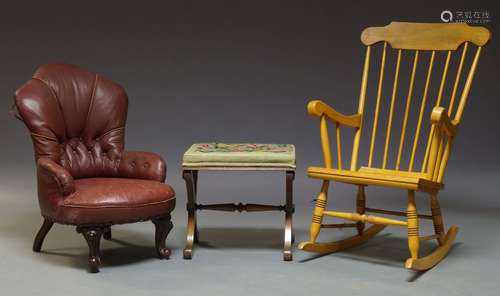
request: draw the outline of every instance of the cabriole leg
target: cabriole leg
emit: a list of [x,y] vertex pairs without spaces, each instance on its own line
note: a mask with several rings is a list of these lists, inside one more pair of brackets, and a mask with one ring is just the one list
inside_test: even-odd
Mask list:
[[77,227],[77,232],[82,234],[87,242],[89,249],[89,273],[95,273],[99,272],[99,267],[101,263],[100,254],[100,240],[102,235],[104,231],[104,227]]
[[173,227],[173,223],[171,222],[171,218],[170,214],[160,218],[154,219],[152,221],[155,226],[155,245],[157,253],[160,259],[169,259],[171,251],[166,247],[165,241],[169,233]]
[[40,252],[43,242],[47,234],[53,226],[53,222],[48,220],[49,219],[44,219],[44,221],[41,227],[36,235],[33,245],[33,251],[36,252]]

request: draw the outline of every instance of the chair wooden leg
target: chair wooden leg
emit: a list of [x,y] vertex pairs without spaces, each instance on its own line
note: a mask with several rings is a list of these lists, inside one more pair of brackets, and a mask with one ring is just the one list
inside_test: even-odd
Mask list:
[[77,232],[82,234],[87,242],[89,249],[89,273],[95,273],[99,272],[99,267],[101,263],[100,254],[100,240],[102,235],[106,228],[100,227],[76,227]]
[[313,243],[315,242],[320,231],[324,212],[326,207],[328,197],[328,193],[329,181],[323,181],[321,192],[319,193],[313,213],[312,222],[310,228],[310,238],[309,242]]
[[36,252],[40,252],[43,242],[47,234],[53,226],[53,222],[48,220],[49,219],[44,219],[44,221],[41,227],[36,235],[33,245],[33,251]]
[[445,236],[443,220],[437,193],[432,193],[431,196],[431,210],[432,214],[435,233],[439,236],[438,241],[440,245],[443,245]]
[[170,214],[160,218],[154,219],[152,221],[155,226],[155,245],[157,253],[160,259],[169,259],[171,252],[166,246],[165,241],[169,233],[173,227],[173,223],[171,222],[171,218]]
[[[365,214],[366,203],[365,186],[361,185],[358,186],[358,191],[357,195],[356,204],[357,213],[361,215]],[[365,227],[365,223],[363,222],[357,222],[356,224],[358,235],[362,236]]]
[[[198,171],[192,171],[193,177],[193,183],[194,197],[194,202],[196,202],[197,191],[198,183]],[[198,228],[197,221],[195,218],[194,231],[194,238],[193,240],[194,244],[200,243],[199,242],[199,233]],[[196,212],[195,215],[196,217]]]
[[[322,188],[317,200],[316,206],[313,213],[313,217],[310,230],[310,241],[301,242],[298,246],[299,249],[310,252],[321,253],[331,253],[343,250],[363,244],[372,238],[386,227],[386,225],[378,224],[373,225],[366,229],[364,229],[364,222],[362,228],[358,228],[358,235],[352,236],[341,240],[324,243],[316,243],[315,241],[322,226],[322,221],[327,201],[328,187],[328,181],[323,181]],[[365,203],[364,186],[358,187],[357,204],[358,205],[357,210],[365,212]],[[356,228],[359,224],[355,224]],[[353,215],[358,215],[357,213]]]
[[416,209],[414,192],[409,190],[408,199],[408,207],[407,211],[408,221],[408,240],[411,256],[411,257],[406,260],[405,267],[411,269],[421,271],[430,269],[441,261],[448,253],[454,241],[459,228],[455,226],[451,227],[445,235],[441,213],[436,193],[431,193],[431,206],[434,225],[436,232],[439,236],[438,240],[440,245],[433,251],[429,254],[423,257],[419,257],[419,232],[417,211]]
[[419,249],[420,245],[419,238],[419,225],[416,205],[415,200],[415,193],[413,190],[409,190],[408,193],[407,219],[408,237],[408,244],[410,252],[411,259],[417,259],[419,254]]
[[105,229],[103,234],[103,238],[107,240],[111,240],[112,239],[112,235],[111,228],[109,227]]
[[192,259],[192,256],[195,239],[199,235],[197,234],[196,215],[196,197],[197,185],[195,185],[195,179],[197,182],[197,172],[187,170],[183,172],[183,178],[186,182],[187,194],[187,207],[188,213],[187,234],[186,243],[185,247],[183,251],[183,259]]
[[294,210],[293,199],[293,185],[294,175],[295,175],[293,171],[286,171],[286,194],[285,217],[285,225],[284,242],[284,246],[283,257],[284,261],[289,261],[293,260],[292,250],[293,244],[293,233],[292,218]]

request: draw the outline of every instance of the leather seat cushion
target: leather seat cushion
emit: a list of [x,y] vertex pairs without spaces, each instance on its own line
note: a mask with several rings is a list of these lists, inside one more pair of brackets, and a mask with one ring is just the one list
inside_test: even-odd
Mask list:
[[171,213],[175,206],[175,193],[170,185],[156,181],[137,179],[113,178],[87,178],[75,180],[75,192],[62,200],[56,219],[63,223],[83,225],[110,224],[115,224],[146,220]]

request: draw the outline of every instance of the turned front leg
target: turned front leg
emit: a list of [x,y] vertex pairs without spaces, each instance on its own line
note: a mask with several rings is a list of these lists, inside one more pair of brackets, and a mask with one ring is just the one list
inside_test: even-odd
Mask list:
[[439,236],[438,239],[439,244],[442,245],[444,241],[444,227],[443,220],[437,193],[432,193],[431,196],[431,210],[433,221],[435,233]]
[[323,215],[326,207],[329,183],[328,181],[323,181],[322,187],[320,192],[317,198],[315,207],[313,213],[312,222],[310,228],[310,242],[315,242],[320,231],[322,223]]
[[415,200],[415,193],[413,190],[409,190],[408,193],[407,219],[408,237],[408,244],[412,260],[413,259],[417,259],[419,254],[419,244],[420,246],[419,237],[419,227],[417,211]]
[[[366,202],[365,190],[365,186],[361,185],[359,185],[357,194],[356,205],[357,213],[361,215],[365,214]],[[357,222],[356,224],[358,235],[362,235],[365,227],[365,223],[363,222]]]

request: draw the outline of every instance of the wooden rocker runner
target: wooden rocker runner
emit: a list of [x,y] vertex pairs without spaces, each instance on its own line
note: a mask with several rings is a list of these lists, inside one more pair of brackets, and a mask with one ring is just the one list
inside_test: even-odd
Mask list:
[[[361,39],[366,48],[358,111],[352,115],[343,115],[321,101],[315,99],[308,104],[308,114],[320,118],[320,133],[325,167],[309,167],[308,172],[309,177],[323,180],[313,213],[309,241],[300,243],[299,248],[306,251],[322,253],[331,253],[359,245],[373,237],[388,225],[402,226],[407,228],[410,257],[406,261],[406,268],[417,270],[426,270],[434,266],[447,255],[459,229],[454,225],[445,233],[441,211],[438,200],[438,193],[444,186],[443,179],[458,127],[461,121],[482,48],[490,38],[490,32],[482,27],[473,27],[463,23],[433,24],[393,22],[387,26],[367,28],[362,32]],[[378,72],[374,109],[374,118],[371,124],[371,135],[366,166],[357,166],[364,118],[371,53],[376,50],[380,53],[380,64]],[[403,212],[366,207],[365,187],[371,185],[398,188],[407,190],[407,209]],[[356,212],[352,213],[326,210],[330,180],[357,185]],[[315,242],[321,228],[339,228],[356,227],[357,235],[343,240],[327,243]],[[399,131],[399,141],[391,145],[394,117],[397,112],[398,82],[408,84],[408,90],[404,94],[406,101],[401,116],[401,127]],[[354,139],[350,167],[344,167],[342,162],[341,127],[354,128]],[[384,75],[389,53],[393,56],[395,61],[390,100],[389,108],[380,110],[383,103]],[[420,61],[424,62],[422,90],[419,95],[418,107],[414,108],[415,116],[411,115],[416,72]],[[430,194],[431,215],[418,214],[415,199],[416,191]],[[335,130],[337,157],[337,168],[333,167],[327,120],[335,123]],[[437,239],[438,247],[430,254],[422,258],[419,253],[420,241]],[[419,236],[419,218],[433,220],[435,235]],[[379,140],[383,145],[383,154],[379,157],[374,157],[377,144],[377,128],[379,123],[387,126],[385,136]],[[399,78],[402,56],[410,57],[408,80]],[[352,221],[355,223],[323,224],[324,216],[333,217]],[[406,221],[366,214],[373,213],[406,217]],[[410,133],[415,135],[407,148],[408,154],[404,154],[406,137]],[[394,150],[395,158],[389,162],[389,152]],[[417,122],[409,127],[409,118],[415,118]],[[450,60],[457,60],[457,66],[450,67]],[[379,115],[386,115],[386,120],[379,122]],[[420,145],[426,143],[425,148],[418,154]],[[428,90],[434,87],[438,90],[434,94]],[[417,160],[421,161],[420,167],[414,166]],[[451,76],[447,85],[448,72],[453,72]],[[459,85],[463,91],[457,97]],[[365,229],[366,222],[374,225]],[[419,141],[427,135],[427,142]],[[473,52],[468,60],[467,52]],[[427,119],[430,112],[430,125]],[[433,81],[433,72],[437,74]]]

